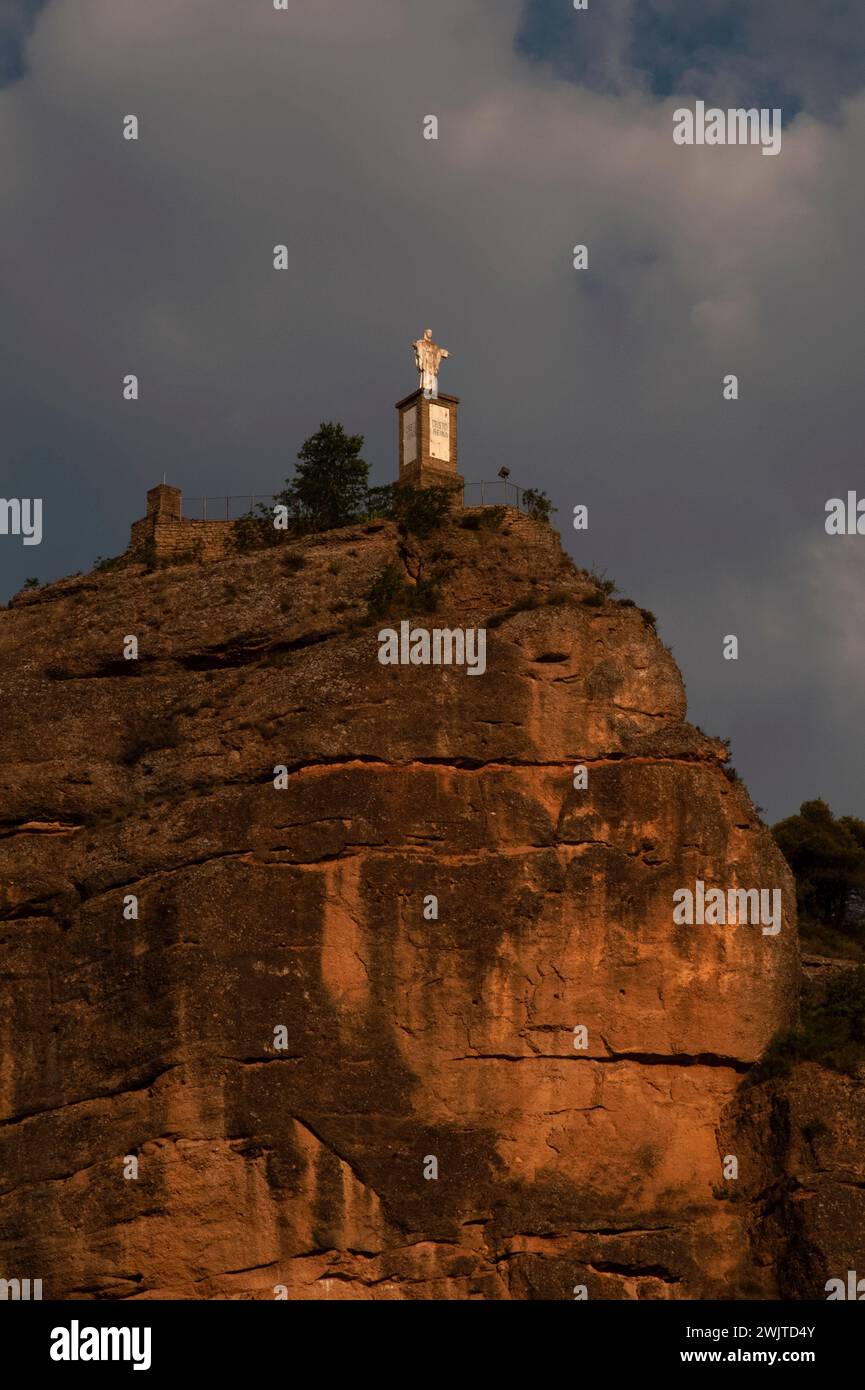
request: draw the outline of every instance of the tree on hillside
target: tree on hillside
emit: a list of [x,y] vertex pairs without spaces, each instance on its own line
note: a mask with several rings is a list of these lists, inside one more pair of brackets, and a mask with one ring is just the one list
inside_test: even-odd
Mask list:
[[[368,483],[369,466],[361,456],[364,440],[361,435],[347,435],[341,423],[322,423],[317,433],[309,437],[300,448],[295,474],[271,505],[262,504],[238,520],[235,529],[235,544],[240,551],[258,550],[302,535],[332,530],[361,521],[381,518],[396,521],[402,534],[425,538],[442,525],[453,507],[455,486],[407,487],[392,483],[371,487]],[[278,506],[286,508],[287,515],[275,516]]]
[[799,813],[775,824],[772,834],[796,877],[799,916],[842,930],[851,919],[851,908],[860,906],[861,895],[865,894],[865,822],[855,817],[843,817],[836,819],[826,803],[820,799],[802,803]]
[[369,466],[360,455],[365,440],[359,435],[346,435],[342,423],[323,423],[318,432],[307,439],[300,449],[295,474],[275,501],[287,507],[291,528],[301,532],[325,531],[351,524],[365,513]]

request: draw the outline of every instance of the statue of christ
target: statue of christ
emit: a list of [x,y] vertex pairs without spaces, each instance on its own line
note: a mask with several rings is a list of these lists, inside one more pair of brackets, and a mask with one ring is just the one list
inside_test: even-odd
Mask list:
[[432,339],[432,330],[427,328],[423,336],[412,344],[419,376],[419,386],[428,397],[436,397],[438,393],[438,372],[442,358],[449,358],[449,352],[435,344]]

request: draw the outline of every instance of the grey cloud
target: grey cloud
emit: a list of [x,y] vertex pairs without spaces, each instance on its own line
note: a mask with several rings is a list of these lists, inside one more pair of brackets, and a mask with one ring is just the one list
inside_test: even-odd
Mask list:
[[824,118],[837,116],[845,100],[862,89],[865,54],[865,11],[858,0],[832,0],[819,4],[804,0],[702,0],[615,0],[575,17],[570,5],[556,0],[528,0],[519,39],[523,51],[549,63],[557,75],[601,90],[622,93],[637,88],[663,96],[676,93],[704,98],[716,104],[781,105],[789,118],[801,108]]
[[[396,0],[300,0],[290,17],[224,0],[193,4],[53,0],[31,41],[32,75],[0,94],[6,177],[2,253],[9,272],[2,381],[8,494],[45,497],[45,541],[34,556],[0,544],[8,591],[33,571],[44,577],[89,567],[96,553],[116,553],[162,469],[188,493],[272,490],[290,471],[296,446],[325,418],[363,432],[380,481],[395,472],[394,402],[414,384],[408,343],[428,322],[452,353],[443,383],[462,397],[461,460],[468,478],[492,477],[507,462],[515,479],[548,488],[573,557],[606,569],[630,596],[655,611],[687,679],[693,719],[714,733],[733,735],[735,764],[774,817],[819,790],[842,812],[863,811],[852,780],[863,772],[849,653],[824,622],[834,585],[846,605],[859,552],[851,545],[827,569],[815,551],[825,498],[856,483],[863,423],[858,360],[862,195],[855,177],[865,142],[865,100],[853,99],[841,125],[798,116],[776,161],[749,150],[675,149],[671,106],[639,92],[610,97],[556,81],[513,51],[520,6],[483,0],[440,0],[431,26],[426,5]],[[133,407],[119,399],[124,372],[139,372],[143,399]],[[141,116],[142,140],[124,145],[119,124],[127,111]],[[739,663],[721,661],[721,637],[732,630],[743,642]],[[575,503],[590,504],[588,536],[568,531]],[[721,376],[740,374],[741,401],[721,401]],[[271,270],[273,243],[289,245],[290,271]],[[572,270],[571,247],[590,245],[590,272]],[[425,114],[440,116],[439,142],[421,140]]]

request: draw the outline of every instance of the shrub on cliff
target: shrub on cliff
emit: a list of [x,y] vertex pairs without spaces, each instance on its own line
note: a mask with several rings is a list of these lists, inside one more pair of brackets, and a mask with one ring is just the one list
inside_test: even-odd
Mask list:
[[368,616],[372,620],[395,614],[405,617],[412,613],[436,611],[439,601],[439,591],[435,578],[419,578],[415,584],[407,584],[396,564],[389,564],[375,579],[366,595]]
[[247,512],[236,521],[233,530],[235,548],[242,554],[270,547],[279,544],[288,539],[288,532],[283,529],[277,529],[273,523],[273,508],[260,504],[256,512]]
[[437,485],[419,488],[389,484],[367,488],[366,512],[367,518],[383,518],[396,521],[402,534],[425,538],[438,529],[448,516],[453,506],[453,495],[459,489],[455,486]]
[[441,526],[450,513],[457,487],[435,485],[421,488],[406,486],[394,489],[394,517],[402,533],[425,538]]
[[[588,576],[595,585],[599,592],[608,597],[615,593],[619,592],[618,587],[614,580],[607,576],[606,570],[599,572],[593,566],[591,570],[587,571]],[[647,610],[640,610],[646,615],[649,611]],[[649,616],[654,617],[651,613]]]
[[553,505],[545,490],[540,490],[529,488],[522,491],[522,504],[529,516],[533,519],[545,523],[549,523],[551,513],[556,510]]
[[828,983],[822,1000],[803,1006],[801,1027],[778,1035],[773,1039],[762,1058],[748,1074],[748,1083],[752,1084],[789,1074],[791,1067],[798,1061],[813,1061],[833,1070],[850,1073],[865,1063],[865,967],[861,966],[845,969]]
[[376,577],[366,595],[369,617],[375,618],[384,616],[397,604],[405,589],[404,581],[396,564],[390,564]]

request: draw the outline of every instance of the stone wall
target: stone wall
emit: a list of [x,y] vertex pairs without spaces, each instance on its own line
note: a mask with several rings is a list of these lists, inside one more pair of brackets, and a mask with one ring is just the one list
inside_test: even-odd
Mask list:
[[[151,546],[153,559],[171,562],[182,557],[202,561],[218,561],[234,553],[234,529],[238,522],[231,520],[201,520],[181,517],[182,497],[179,489],[161,483],[147,493],[147,515],[132,524],[128,554],[142,557]],[[463,508],[461,493],[456,493],[454,503],[455,509],[467,514],[496,508],[504,514],[508,532],[528,541],[535,546],[558,548],[558,538],[550,527],[540,527],[525,514],[511,506],[492,503],[479,507]],[[439,483],[461,485],[464,479],[451,472],[435,476]],[[433,476],[427,467],[425,479],[407,476],[401,481],[430,484]],[[409,476],[415,465],[404,471]]]
[[163,482],[147,491],[147,516],[133,523],[128,554],[143,555],[151,547],[154,559],[171,561],[181,557],[205,561],[218,560],[233,552],[233,530],[235,522],[227,520],[202,520],[182,518],[182,494],[180,489]]
[[[535,546],[554,551],[560,548],[561,542],[557,531],[551,526],[540,525],[525,513],[512,506],[503,506],[507,519],[507,528],[509,533]],[[496,504],[492,503],[482,507],[466,509],[481,512]]]
[[129,551],[134,554],[143,552],[152,541],[155,558],[169,560],[192,553],[202,561],[218,560],[233,552],[233,533],[235,522],[223,520],[161,520],[151,515],[132,524]]

